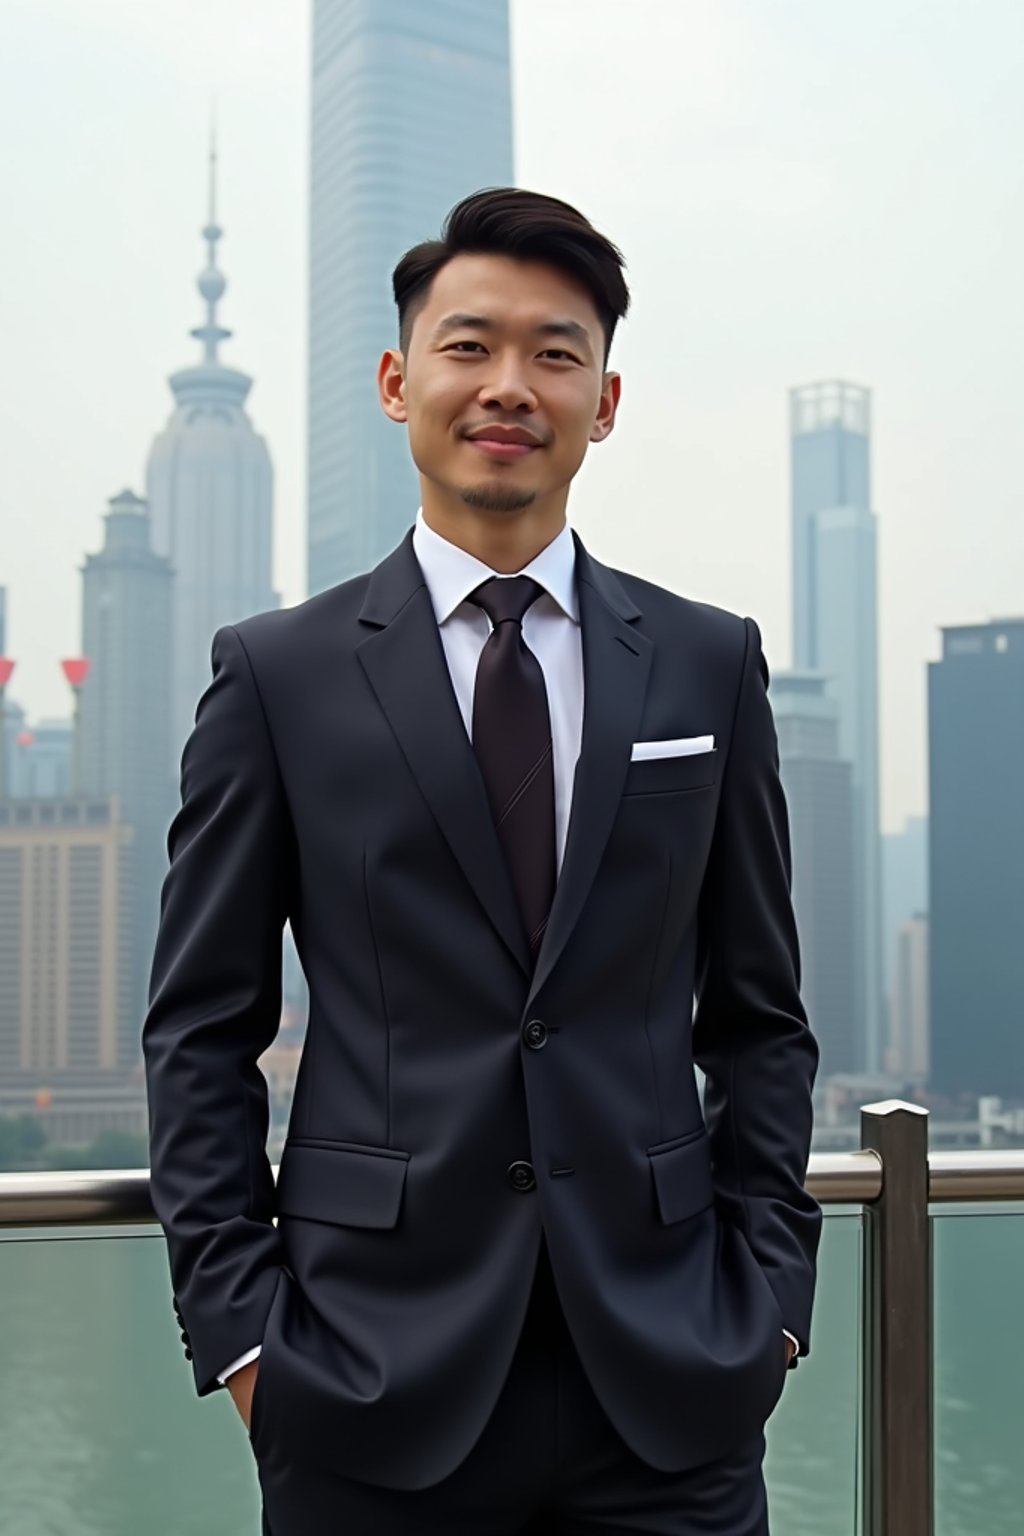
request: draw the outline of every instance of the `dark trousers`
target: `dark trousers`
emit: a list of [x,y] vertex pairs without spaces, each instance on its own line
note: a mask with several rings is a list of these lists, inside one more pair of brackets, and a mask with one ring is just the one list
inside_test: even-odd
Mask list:
[[460,1466],[438,1484],[415,1492],[390,1490],[300,1466],[260,1471],[264,1497],[263,1536],[599,1536],[769,1536],[763,1475],[764,1435],[719,1461],[674,1475],[656,1471],[631,1453],[609,1421],[593,1393],[569,1335],[555,1291],[544,1247],[525,1323],[506,1383],[481,1437]]

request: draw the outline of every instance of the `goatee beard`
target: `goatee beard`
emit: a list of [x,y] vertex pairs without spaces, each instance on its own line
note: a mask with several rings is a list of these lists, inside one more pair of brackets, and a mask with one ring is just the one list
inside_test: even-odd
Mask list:
[[500,512],[512,512],[523,510],[533,504],[536,499],[536,490],[520,490],[510,486],[492,485],[488,486],[464,488],[458,493],[465,504],[479,509]]

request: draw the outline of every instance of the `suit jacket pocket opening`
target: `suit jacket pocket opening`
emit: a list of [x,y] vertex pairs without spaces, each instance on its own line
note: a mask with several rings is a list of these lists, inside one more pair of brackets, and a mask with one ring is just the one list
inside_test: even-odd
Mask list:
[[711,1172],[710,1146],[705,1128],[701,1127],[692,1134],[648,1149],[657,1209],[663,1224],[670,1225],[695,1216],[713,1204],[714,1195]]
[[277,1202],[279,1214],[336,1225],[385,1230],[396,1226],[401,1208],[410,1153],[395,1149],[366,1146],[350,1143],[302,1139],[287,1142],[282,1155],[277,1186]]
[[718,748],[698,753],[631,761],[628,767],[622,793],[624,797],[663,794],[711,787],[716,783],[718,771]]

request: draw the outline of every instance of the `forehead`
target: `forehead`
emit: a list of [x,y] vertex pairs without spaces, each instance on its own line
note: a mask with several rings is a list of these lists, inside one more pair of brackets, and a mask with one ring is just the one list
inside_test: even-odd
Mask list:
[[461,254],[452,258],[437,274],[420,317],[423,332],[428,334],[441,319],[455,311],[485,316],[504,327],[529,329],[553,318],[572,319],[586,327],[596,351],[600,348],[603,334],[600,320],[588,290],[568,275],[544,262],[487,254]]

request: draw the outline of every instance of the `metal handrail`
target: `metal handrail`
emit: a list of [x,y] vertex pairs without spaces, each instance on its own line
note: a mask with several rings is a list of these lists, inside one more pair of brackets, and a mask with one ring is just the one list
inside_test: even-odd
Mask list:
[[[47,1172],[0,1173],[0,1229],[29,1226],[146,1225],[156,1221],[149,1195],[149,1171],[145,1169]],[[1024,1201],[1024,1149],[993,1151],[941,1151],[928,1154],[930,1203]],[[882,1161],[876,1151],[814,1153],[810,1158],[806,1187],[823,1206],[842,1204],[869,1204],[879,1199],[883,1186]]]

